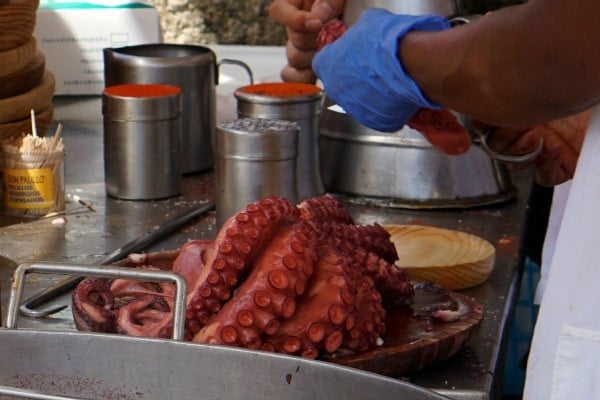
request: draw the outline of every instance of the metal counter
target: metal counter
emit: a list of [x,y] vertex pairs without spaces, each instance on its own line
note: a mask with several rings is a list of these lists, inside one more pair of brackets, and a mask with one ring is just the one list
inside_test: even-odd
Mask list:
[[[66,195],[75,195],[94,204],[95,212],[86,209],[68,213],[65,221],[60,217],[32,220],[26,220],[5,216],[0,217],[0,256],[6,258],[0,271],[3,318],[5,316],[12,269],[21,262],[42,261],[88,264],[96,263],[112,250],[190,208],[214,200],[214,175],[210,172],[185,177],[181,195],[170,199],[158,201],[122,201],[106,197],[104,191],[102,153],[102,133],[100,121],[62,121],[64,126],[63,134],[67,151],[66,170]],[[522,245],[529,193],[532,180],[529,171],[513,172],[513,182],[519,191],[515,199],[498,205],[464,210],[405,210],[353,205],[348,206],[357,223],[364,224],[376,222],[384,224],[425,224],[464,231],[488,239],[497,249],[495,269],[489,280],[478,287],[463,291],[483,305],[485,310],[483,323],[477,333],[457,355],[439,365],[403,378],[455,399],[493,399],[498,397],[502,375],[503,354],[508,332],[508,325],[517,298],[522,262]],[[175,249],[191,238],[215,238],[215,215],[214,211],[197,219],[165,240],[151,247],[147,251]],[[18,327],[73,330],[70,308],[43,320],[20,317]],[[24,297],[62,278],[50,275],[29,275]],[[67,204],[67,210],[75,210],[79,205],[75,202]],[[56,301],[68,304],[70,298],[66,295]]]

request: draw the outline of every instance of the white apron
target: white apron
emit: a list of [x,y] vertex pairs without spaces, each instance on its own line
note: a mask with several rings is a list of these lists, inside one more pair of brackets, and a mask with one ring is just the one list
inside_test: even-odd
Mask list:
[[[600,399],[600,107],[596,107],[593,113],[574,177],[569,191],[568,185],[558,188],[553,203],[547,241],[544,248],[541,286],[544,290],[529,357],[525,386],[524,400],[577,400]],[[559,212],[561,196],[568,192],[563,215]],[[558,234],[552,251],[552,233],[555,229]]]

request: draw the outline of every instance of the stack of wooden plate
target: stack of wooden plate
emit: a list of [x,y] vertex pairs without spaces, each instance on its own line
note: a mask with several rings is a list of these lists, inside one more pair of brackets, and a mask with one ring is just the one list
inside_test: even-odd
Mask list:
[[52,99],[55,89],[54,75],[45,66],[45,56],[38,50],[36,40],[33,34],[36,21],[36,14],[39,4],[39,0],[0,0],[0,139],[31,133],[31,110],[35,111],[38,136],[44,136],[49,128],[53,118],[53,108]]

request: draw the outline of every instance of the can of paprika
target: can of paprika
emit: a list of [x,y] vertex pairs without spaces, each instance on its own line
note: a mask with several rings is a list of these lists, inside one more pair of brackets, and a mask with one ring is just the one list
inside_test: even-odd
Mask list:
[[175,85],[153,84],[124,84],[106,87],[103,92],[102,105],[104,136],[104,162],[106,193],[112,197],[129,200],[146,200],[167,198],[179,194],[182,180],[181,157],[181,89]]

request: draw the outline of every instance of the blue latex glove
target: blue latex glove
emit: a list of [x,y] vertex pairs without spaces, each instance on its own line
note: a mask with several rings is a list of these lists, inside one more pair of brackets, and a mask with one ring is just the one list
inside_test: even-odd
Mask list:
[[394,14],[382,9],[368,9],[363,13],[358,21],[339,39],[320,50],[313,59],[312,68],[323,84],[327,96],[338,104],[349,114],[365,126],[379,131],[390,132],[399,130],[420,107],[440,108],[440,106],[427,100],[414,81],[405,72],[397,55],[400,39],[411,30],[437,31],[450,28],[449,22],[443,16],[429,15],[415,16]]

